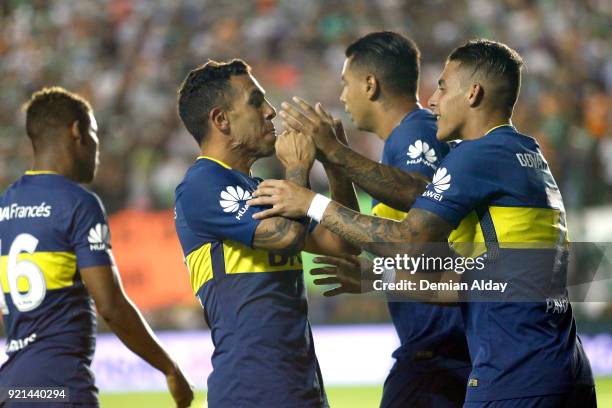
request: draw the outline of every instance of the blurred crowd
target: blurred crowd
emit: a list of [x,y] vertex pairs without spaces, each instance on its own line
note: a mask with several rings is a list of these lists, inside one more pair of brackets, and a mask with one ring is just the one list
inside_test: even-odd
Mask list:
[[[469,38],[482,36],[506,42],[523,54],[527,68],[514,122],[519,129],[538,138],[562,188],[567,208],[573,209],[612,201],[612,144],[609,107],[612,84],[612,57],[610,45],[611,2],[605,1],[510,0],[495,2],[476,0],[407,2],[399,0],[332,0],[322,1],[262,0],[247,2],[212,0],[78,0],[3,0],[0,5],[0,184],[1,190],[30,166],[31,153],[25,134],[20,106],[33,91],[43,86],[57,84],[85,95],[92,101],[101,129],[102,165],[93,188],[101,195],[111,213],[124,208],[167,208],[173,205],[173,191],[197,153],[196,145],[178,120],[175,107],[177,87],[190,69],[210,59],[223,60],[241,56],[249,63],[275,106],[295,94],[322,103],[342,118],[339,78],[346,46],[357,37],[374,30],[393,29],[415,38],[423,53],[423,66],[420,92],[421,102],[426,104],[449,51]],[[376,159],[380,153],[380,142],[360,134],[347,124],[356,148]],[[280,174],[275,160],[266,160],[254,172],[263,177]],[[315,187],[326,188],[319,172],[315,174]]]
[[[484,0],[428,1],[376,0],[259,0],[255,1],[179,0],[1,0],[0,11],[0,191],[31,165],[30,145],[25,135],[21,106],[33,91],[47,85],[60,85],[84,95],[92,102],[100,128],[102,165],[92,188],[101,196],[111,214],[124,208],[158,209],[172,207],[174,189],[197,154],[196,144],[183,128],[176,113],[176,90],[190,69],[211,59],[225,60],[237,57],[247,60],[275,107],[295,94],[321,103],[344,121],[354,147],[374,159],[380,157],[381,142],[354,129],[339,102],[341,70],[346,46],[361,35],[380,29],[396,30],[415,39],[423,54],[420,100],[426,105],[449,51],[472,37],[485,37],[505,42],[521,53],[527,65],[520,97],[513,123],[522,131],[537,138],[559,183],[568,210],[612,203],[612,132],[610,114],[612,79],[611,27],[612,3],[605,0],[508,0],[493,2]],[[257,163],[254,173],[260,177],[280,176],[280,166],[273,158]],[[319,168],[314,175],[313,186],[324,191],[326,184]]]

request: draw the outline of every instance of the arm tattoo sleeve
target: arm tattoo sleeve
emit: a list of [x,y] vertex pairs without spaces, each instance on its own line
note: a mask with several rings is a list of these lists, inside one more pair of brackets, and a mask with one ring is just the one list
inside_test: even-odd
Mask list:
[[338,166],[328,162],[324,162],[324,167],[328,180],[332,200],[333,200],[355,211],[359,212],[359,206],[354,186],[350,179],[344,175]]
[[[297,254],[303,249],[306,236],[307,226],[290,219],[279,217],[273,217],[273,218],[262,220],[256,230],[253,242],[253,247],[269,250],[273,252],[285,254]],[[294,182],[302,186],[308,187],[308,168],[304,167],[293,167],[286,170],[286,179]]]
[[403,247],[415,252],[419,252],[419,245],[413,245],[437,242],[445,242],[452,229],[448,223],[438,216],[427,211],[418,209],[411,210],[405,220],[400,222],[392,220],[364,215],[351,210],[336,203],[332,202],[328,207],[321,222],[323,226],[355,245],[380,256],[392,256],[398,253],[397,246],[387,244],[411,244]]
[[273,218],[262,220],[256,230],[253,242],[253,247],[262,249],[266,249],[276,253],[289,254],[297,254],[303,249],[305,238],[305,231],[306,227],[300,223],[292,220],[280,217],[273,217]]
[[309,188],[309,176],[308,178],[309,169],[304,167],[293,167],[285,170],[285,177],[286,179],[295,183],[301,186]]
[[373,161],[363,156],[346,146],[340,146],[328,155],[327,160],[341,168],[342,173],[376,199],[398,210],[408,212],[418,196],[422,194],[429,182],[426,177],[418,173],[409,173],[396,168]]

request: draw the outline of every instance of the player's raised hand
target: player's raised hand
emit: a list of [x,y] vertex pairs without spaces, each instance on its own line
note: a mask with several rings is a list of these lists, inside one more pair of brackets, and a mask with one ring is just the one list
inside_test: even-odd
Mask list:
[[289,103],[285,102],[281,103],[281,108],[280,115],[288,127],[290,127],[298,131],[311,136],[316,144],[317,149],[324,151],[327,149],[332,149],[335,144],[339,143],[335,133],[333,118],[318,103],[316,109],[302,99],[294,96],[292,100],[302,111]]
[[174,369],[166,375],[166,379],[169,390],[178,408],[185,408],[190,406],[194,398],[193,386],[177,364]]
[[348,138],[344,130],[343,125],[340,119],[335,118],[323,108],[322,104],[320,102],[315,105],[315,111],[319,116],[323,120],[329,124],[333,129],[337,140],[342,143],[348,146]]
[[286,169],[294,167],[303,167],[310,169],[314,161],[316,150],[315,144],[310,135],[306,135],[291,128],[289,128],[277,137],[275,145],[276,155]]
[[254,214],[252,218],[259,219],[263,219],[275,216],[282,216],[288,218],[298,218],[306,216],[309,207],[316,193],[293,182],[286,180],[264,180],[253,193],[253,198],[246,203],[250,206],[272,206],[272,208]]
[[348,255],[343,257],[335,257],[327,256],[314,258],[314,263],[325,266],[312,269],[310,273],[316,276],[325,276],[314,280],[314,285],[338,285],[324,292],[323,295],[329,297],[345,293],[364,293],[367,289],[373,287],[365,282],[373,279],[371,263],[367,259],[352,255]]

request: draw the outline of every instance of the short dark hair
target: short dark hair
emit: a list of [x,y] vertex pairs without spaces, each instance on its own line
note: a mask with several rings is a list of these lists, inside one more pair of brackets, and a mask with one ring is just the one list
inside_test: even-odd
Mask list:
[[206,136],[208,129],[208,115],[215,106],[221,106],[227,109],[229,100],[232,95],[232,89],[229,82],[231,77],[237,75],[245,75],[250,73],[250,66],[240,59],[234,59],[229,62],[221,62],[210,60],[206,63],[190,71],[178,90],[178,114],[187,129],[199,145]]
[[351,58],[351,66],[366,68],[376,75],[388,92],[398,95],[415,96],[418,86],[420,67],[420,51],[412,40],[398,33],[389,31],[382,31],[368,34],[360,38],[347,47],[345,54],[347,58]]
[[31,98],[24,104],[23,109],[26,113],[26,132],[28,136],[32,141],[35,151],[41,143],[47,142],[43,137],[43,135],[60,127],[68,127],[78,120],[80,131],[85,134],[90,123],[89,114],[92,110],[91,106],[88,101],[79,95],[68,91],[61,87],[55,86],[53,87],[46,87],[32,94]]
[[485,39],[474,39],[459,47],[452,51],[448,58],[449,61],[458,61],[461,65],[466,67],[472,71],[471,75],[479,74],[496,83],[496,99],[500,103],[502,108],[512,110],[519,94],[521,79],[521,70],[523,65],[523,61],[519,53],[502,43]]

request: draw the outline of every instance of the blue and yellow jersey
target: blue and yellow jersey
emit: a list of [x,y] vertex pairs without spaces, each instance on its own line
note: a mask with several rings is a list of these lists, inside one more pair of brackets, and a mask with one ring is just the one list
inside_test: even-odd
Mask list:
[[71,402],[92,403],[97,402],[97,392],[90,366],[95,346],[96,318],[92,301],[81,279],[79,271],[83,268],[111,264],[109,233],[104,209],[96,196],[63,176],[48,172],[28,172],[11,186],[0,198],[0,273],[2,292],[0,300],[7,335],[6,352],[9,358],[0,369],[0,388],[21,386],[38,387],[68,387]]
[[208,401],[211,406],[270,407],[321,407],[327,404],[307,316],[307,305],[301,257],[276,254],[252,248],[254,235],[259,222],[251,217],[262,207],[250,207],[246,203],[260,181],[230,168],[223,163],[208,157],[200,157],[188,171],[183,181],[176,189],[176,229],[184,254],[193,290],[203,307],[205,318],[210,328],[215,349],[212,358],[213,371],[208,379]]
[[[394,128],[384,144],[381,163],[395,167],[407,172],[414,172],[422,174],[430,180],[443,157],[449,152],[448,144],[439,142],[436,137],[437,128],[435,116],[428,110],[419,107],[406,115],[398,126]],[[404,219],[406,213],[392,208],[373,198],[372,203],[372,213],[378,216],[398,220]]]
[[[400,346],[394,353],[395,358],[416,358],[421,359],[424,355],[432,358],[420,360],[423,365],[429,362],[438,365],[444,364],[450,367],[465,367],[470,365],[470,361],[465,336],[461,314],[457,308],[437,306],[418,302],[389,302],[389,309],[391,318],[400,338]],[[395,167],[407,172],[419,173],[430,179],[449,150],[448,145],[437,140],[436,135],[437,130],[436,119],[429,110],[419,108],[407,114],[400,124],[392,132],[384,145],[381,163]],[[404,220],[406,213],[392,208],[373,199],[371,212],[378,216],[398,220]]]
[[565,282],[567,269],[567,231],[564,208],[560,192],[536,141],[518,132],[509,124],[494,128],[480,139],[464,141],[451,151],[442,162],[427,189],[413,206],[437,214],[456,228],[449,237],[449,242],[460,252],[462,243],[471,245],[472,256],[486,250],[487,262],[484,270],[465,272],[463,280],[472,281],[485,277],[497,282],[508,282],[507,298],[482,301],[480,291],[468,291],[462,309],[473,367],[468,384],[467,401],[488,401],[567,392],[572,385],[592,385],[590,366],[582,350],[566,291],[561,285],[559,298],[549,299],[521,296],[536,288],[542,288],[554,281]]

